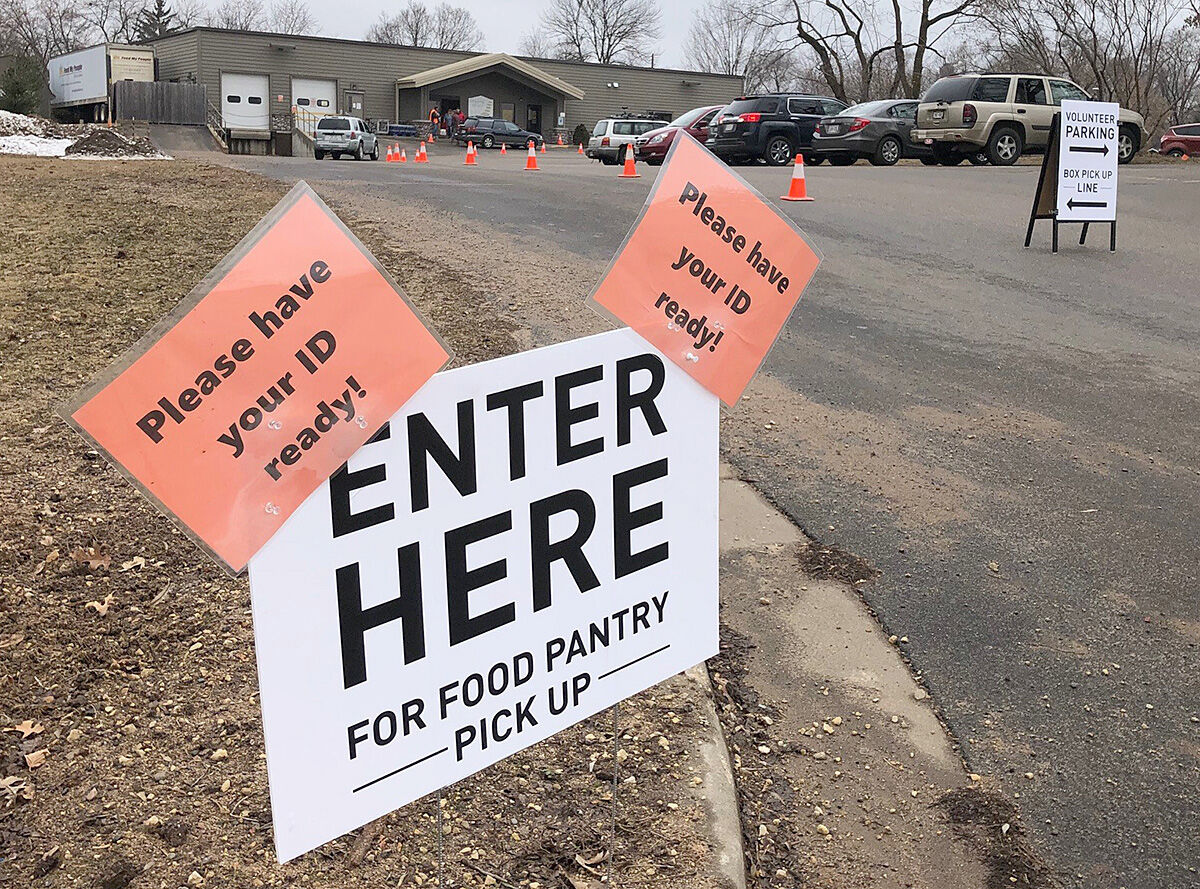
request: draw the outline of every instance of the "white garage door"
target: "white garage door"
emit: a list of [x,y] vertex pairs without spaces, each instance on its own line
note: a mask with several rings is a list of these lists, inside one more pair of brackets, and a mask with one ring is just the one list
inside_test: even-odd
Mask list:
[[268,131],[270,127],[269,94],[268,75],[259,75],[224,73],[221,75],[222,93],[222,101],[221,108],[224,125],[227,129]]
[[313,132],[317,120],[321,117],[337,113],[336,92],[336,81],[329,79],[317,79],[292,77],[292,87],[292,103],[296,110],[296,120],[298,127]]

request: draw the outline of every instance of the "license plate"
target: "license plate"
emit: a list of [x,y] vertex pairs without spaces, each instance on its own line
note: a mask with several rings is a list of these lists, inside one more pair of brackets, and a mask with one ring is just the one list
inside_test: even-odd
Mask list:
[[944,120],[945,112],[940,110],[936,110],[932,112],[931,116],[933,120],[937,121]]
[[735,128],[735,124],[723,124],[722,127],[722,131],[727,133],[729,132],[733,132]]
[[828,135],[836,135],[840,134],[841,130],[841,126],[836,126],[828,125],[823,128],[823,132]]

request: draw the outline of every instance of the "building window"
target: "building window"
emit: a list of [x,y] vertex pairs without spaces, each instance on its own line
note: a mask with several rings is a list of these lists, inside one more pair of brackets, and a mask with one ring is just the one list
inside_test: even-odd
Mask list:
[[232,104],[237,104],[241,102],[241,97],[237,95],[228,95],[226,98],[227,103]]
[[501,118],[510,122],[515,122],[515,103],[501,103]]
[[330,103],[329,99],[318,99],[316,103],[317,107],[329,107]]
[[247,98],[248,103],[258,105],[262,104],[263,100],[261,96],[252,96]]
[[310,100],[307,98],[299,98],[295,103],[299,106],[307,106],[310,104]]

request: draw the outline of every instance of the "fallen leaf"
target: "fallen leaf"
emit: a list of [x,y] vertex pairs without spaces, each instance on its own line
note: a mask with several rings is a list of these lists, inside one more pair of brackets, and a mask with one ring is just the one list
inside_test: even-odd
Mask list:
[[58,560],[60,554],[58,549],[54,549],[49,552],[46,557],[45,560],[46,563],[50,563]]
[[6,803],[10,804],[19,797],[30,801],[33,797],[33,790],[25,778],[16,776],[0,778],[0,790],[5,796]]
[[48,748],[44,748],[25,755],[25,759],[27,767],[32,770],[37,768],[43,765],[49,754]]
[[4,731],[16,731],[21,732],[22,740],[26,739],[31,735],[38,734],[44,731],[44,726],[39,723],[35,723],[31,720],[26,720],[23,722],[6,729]]
[[111,593],[106,595],[103,601],[92,601],[86,603],[85,608],[94,608],[100,616],[106,616],[109,610],[112,606],[114,602],[114,597]]
[[134,568],[142,569],[147,564],[145,558],[140,556],[136,556],[131,559],[121,564],[120,569],[122,572],[126,572]]
[[110,568],[112,560],[110,555],[103,553],[95,547],[90,546],[86,548],[77,548],[70,553],[71,558],[75,561],[81,563],[86,563],[89,569],[94,570],[101,568]]
[[25,639],[24,634],[17,633],[0,636],[0,649],[13,647],[21,643]]

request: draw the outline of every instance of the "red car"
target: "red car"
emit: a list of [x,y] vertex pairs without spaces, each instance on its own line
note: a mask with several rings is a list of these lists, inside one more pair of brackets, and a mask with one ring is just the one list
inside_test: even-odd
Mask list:
[[1175,125],[1165,132],[1160,141],[1160,153],[1180,157],[1185,155],[1200,156],[1200,123]]
[[709,124],[715,114],[726,106],[718,105],[697,108],[689,111],[662,127],[648,132],[637,138],[634,149],[636,158],[654,166],[661,165],[678,130],[683,129],[702,143],[707,139]]

